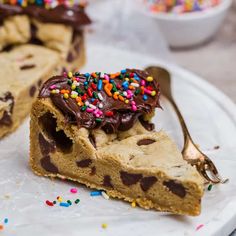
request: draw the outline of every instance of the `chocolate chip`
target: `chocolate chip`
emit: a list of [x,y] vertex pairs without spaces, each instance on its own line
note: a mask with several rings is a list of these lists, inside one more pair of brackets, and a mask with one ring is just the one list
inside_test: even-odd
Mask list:
[[77,53],[81,52],[80,51],[80,42],[76,42],[78,43],[75,43],[74,48]]
[[127,172],[121,171],[120,172],[120,177],[124,185],[130,186],[131,185],[135,184],[142,178],[142,174],[132,174]]
[[157,141],[150,139],[141,139],[143,140],[139,140],[137,143],[138,146],[145,145],[149,145]]
[[90,133],[88,137],[91,143],[94,147],[95,149],[96,147],[96,141],[94,135]]
[[90,175],[95,175],[96,173],[96,167],[94,165],[91,169]]
[[54,118],[53,114],[49,112],[46,112],[45,114],[40,117],[39,118],[39,124],[44,133],[49,140],[54,140],[51,142],[53,142],[56,148],[61,150],[63,153],[67,153],[71,152],[71,151],[73,144],[72,140],[67,136],[63,130],[57,130],[57,122],[56,118]]
[[40,79],[37,84],[39,88],[42,84],[42,80]]
[[109,175],[105,175],[103,181],[103,186],[106,187],[113,188],[113,186],[111,182],[111,177]]
[[33,97],[34,97],[36,91],[36,87],[34,85],[32,86],[31,87],[29,91],[30,96]]
[[34,39],[37,37],[37,33],[38,29],[34,24],[30,24],[31,38]]
[[24,65],[20,67],[20,70],[26,70],[34,68],[36,66],[34,64],[30,64],[28,65]]
[[71,63],[72,62],[76,59],[75,58],[72,52],[69,52],[67,56],[67,62]]
[[0,125],[3,125],[8,126],[12,125],[12,121],[11,116],[7,111],[4,111],[2,118],[0,120]]
[[170,181],[164,181],[163,184],[164,185],[174,194],[182,198],[184,198],[186,194],[186,190],[182,184],[178,183],[173,180],[168,180]]
[[24,59],[28,59],[33,58],[33,55],[31,54],[29,54],[25,56]]
[[13,45],[8,45],[4,47],[2,51],[7,52],[11,51],[13,47]]
[[10,99],[11,103],[10,111],[12,114],[14,102],[14,98],[12,94],[10,93],[12,92],[6,92],[3,97],[0,97],[0,101],[4,102],[8,102]]
[[11,118],[13,110],[14,104],[14,98],[11,93],[12,92],[6,92],[3,97],[0,97],[0,101],[4,102],[5,103],[9,102],[9,107],[7,111],[6,109],[3,113],[3,115],[0,120],[0,126],[3,125],[8,126],[12,125],[12,118]]
[[157,182],[157,178],[155,176],[152,176],[148,177],[143,177],[140,182],[140,185],[143,191],[145,192],[147,191]]
[[85,160],[77,161],[76,163],[78,167],[84,168],[89,167],[92,162],[92,160],[90,159],[83,159]]
[[38,137],[39,141],[39,144],[41,152],[43,155],[44,156],[48,155],[50,152],[54,152],[56,149],[55,142],[53,141],[50,142],[46,140],[44,136],[40,133],[39,133]]
[[67,73],[67,69],[64,67],[62,67],[62,69],[61,73],[64,74],[62,73]]
[[48,155],[44,157],[40,160],[40,162],[42,167],[47,171],[53,173],[57,173],[59,172],[57,167],[52,163],[49,155]]

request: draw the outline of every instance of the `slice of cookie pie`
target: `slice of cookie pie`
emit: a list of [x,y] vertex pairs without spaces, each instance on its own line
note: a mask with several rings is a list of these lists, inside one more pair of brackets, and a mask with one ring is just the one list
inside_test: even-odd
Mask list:
[[85,61],[84,34],[84,26],[91,23],[90,19],[85,12],[85,5],[73,2],[68,0],[62,1],[57,0],[49,1],[20,1],[0,0],[0,51],[8,50],[13,47],[23,44],[29,44],[40,45],[48,48],[54,50],[59,53],[61,61],[60,62],[62,66],[68,70],[71,70],[80,68],[84,65]]
[[13,131],[21,124],[23,120],[29,113],[33,102],[37,95],[37,91],[41,85],[48,77],[53,75],[60,60],[60,58],[56,52],[52,50],[40,46],[32,45],[24,45],[17,47],[9,52],[0,53],[0,66],[1,64],[0,75],[1,84],[0,91],[0,138]]
[[110,196],[120,198],[131,202],[135,201],[138,205],[146,209],[153,208],[157,210],[187,215],[200,215],[201,203],[201,198],[203,194],[203,181],[196,169],[183,160],[182,156],[175,144],[163,131],[159,132],[153,131],[154,125],[150,123],[156,107],[159,107],[159,86],[157,81],[143,71],[126,69],[114,74],[89,73],[83,74],[77,73],[53,77],[44,84],[37,100],[33,106],[31,114],[30,137],[30,164],[34,172],[39,175],[54,177],[65,178],[82,183],[90,187],[105,190]]

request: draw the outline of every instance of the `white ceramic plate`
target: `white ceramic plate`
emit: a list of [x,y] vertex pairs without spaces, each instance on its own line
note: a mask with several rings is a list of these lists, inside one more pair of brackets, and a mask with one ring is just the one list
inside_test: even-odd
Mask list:
[[[148,211],[138,208],[132,208],[129,204],[116,200],[106,200],[102,197],[89,197],[90,190],[80,185],[70,182],[58,180],[52,180],[34,175],[28,167],[29,137],[28,119],[16,132],[0,142],[0,225],[6,216],[9,220],[0,235],[33,235],[37,236],[42,235],[117,235],[192,235],[196,234],[203,235],[227,235],[234,229],[236,220],[236,179],[235,175],[236,165],[236,137],[236,109],[234,104],[223,94],[197,76],[173,65],[137,54],[129,53],[111,48],[98,47],[90,47],[88,54],[88,63],[84,71],[98,70],[103,71],[116,71],[126,67],[143,68],[148,65],[158,64],[166,67],[172,72],[174,81],[173,89],[175,97],[183,113],[194,139],[213,159],[223,176],[231,178],[228,184],[213,187],[212,191],[206,191],[202,206],[202,214],[197,217],[189,217],[179,216],[153,211]],[[182,138],[179,126],[174,113],[166,100],[161,100],[164,111],[158,110],[155,119],[157,129],[163,128],[174,138],[181,148]],[[49,207],[45,205],[45,199],[54,200],[58,195],[71,200],[80,198],[81,202],[68,208],[64,208],[59,206]],[[70,194],[70,187],[78,187],[78,194]],[[102,229],[101,223],[107,223],[108,229]],[[196,232],[196,227],[201,224],[205,225]],[[221,146],[217,151],[214,146]]]

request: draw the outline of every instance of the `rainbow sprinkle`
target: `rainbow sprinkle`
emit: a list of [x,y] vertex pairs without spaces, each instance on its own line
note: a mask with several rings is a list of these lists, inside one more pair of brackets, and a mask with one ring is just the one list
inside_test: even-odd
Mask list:
[[210,184],[207,189],[209,190],[207,191],[211,191],[211,190],[213,186],[214,185]]
[[90,196],[95,197],[93,196],[98,196],[102,195],[101,191],[92,191],[90,194]]
[[134,208],[136,207],[136,202],[134,200],[131,204],[131,207]]
[[146,79],[140,78],[138,74],[129,70],[124,69],[119,72],[111,74],[103,74],[99,72],[88,73],[82,74],[78,72],[72,73],[73,72],[64,73],[64,77],[67,78],[67,83],[69,86],[69,88],[60,88],[55,84],[50,86],[51,94],[61,94],[65,100],[70,99],[74,99],[82,112],[86,112],[93,115],[97,123],[101,123],[105,117],[110,117],[114,115],[113,111],[109,111],[103,112],[104,104],[104,94],[116,101],[126,104],[134,112],[138,110],[137,105],[135,99],[140,94],[144,102],[150,99],[150,97],[154,97],[159,93],[154,90],[152,86],[154,81],[153,77],[149,76]]
[[[73,204],[72,201],[72,200],[69,200],[65,201],[61,196],[57,196],[56,200],[50,201],[51,200],[47,200],[46,199],[45,204],[48,206],[52,207],[56,205],[58,202],[58,206],[65,207],[69,207]],[[76,194],[77,192],[77,188],[71,188],[70,191],[71,193]],[[80,199],[76,198],[78,199],[74,200],[73,199],[74,204],[78,204],[80,201]]]
[[77,193],[77,189],[75,188],[71,188],[70,192],[74,194]]
[[3,224],[0,223],[0,231],[4,230],[4,225],[7,224],[8,224],[9,220],[10,219],[6,218],[3,220]]
[[204,225],[205,224],[201,224],[196,227],[196,231],[200,230]]
[[105,223],[104,223],[101,225],[103,229],[106,229],[108,225]]
[[109,200],[110,197],[108,197],[110,196],[105,193],[107,192],[102,191],[102,193],[101,193],[104,199]]
[[[52,207],[56,205],[58,202],[58,206],[65,207],[69,207],[73,205],[73,201],[76,206],[79,202],[80,204],[80,199],[78,198],[74,200],[69,200],[65,201],[61,196],[57,196],[56,200],[51,201],[46,199],[45,204],[48,206]],[[94,197],[99,196],[103,196],[104,199],[108,200],[109,198],[105,191],[101,191],[97,190],[96,191],[92,191],[90,192],[90,196]],[[71,188],[70,191],[71,193],[76,194],[77,192],[77,188]],[[4,220],[5,225],[7,222],[8,224],[8,220],[6,217]]]
[[87,1],[77,1],[77,2],[73,0],[0,0],[0,3],[13,5],[17,5],[22,7],[26,7],[30,5],[34,5],[48,9],[52,9],[60,5],[63,5],[67,7],[72,7],[76,5],[80,7],[84,7],[87,5]]
[[210,8],[214,7],[220,4],[221,0],[144,0],[145,7],[151,12],[156,13],[164,12],[181,14],[182,13],[186,13],[199,11],[203,11]]

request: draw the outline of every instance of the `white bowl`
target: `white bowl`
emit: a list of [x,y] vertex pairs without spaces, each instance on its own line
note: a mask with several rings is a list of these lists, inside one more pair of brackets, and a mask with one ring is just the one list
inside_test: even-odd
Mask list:
[[195,12],[189,13],[178,14],[170,13],[151,13],[145,10],[145,14],[149,15],[155,19],[166,40],[167,40],[170,46],[175,47],[188,47],[203,43],[212,37],[216,33],[224,19],[230,6],[231,6],[232,0],[222,0],[222,2],[217,6],[208,9],[204,11]]

